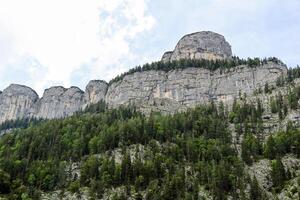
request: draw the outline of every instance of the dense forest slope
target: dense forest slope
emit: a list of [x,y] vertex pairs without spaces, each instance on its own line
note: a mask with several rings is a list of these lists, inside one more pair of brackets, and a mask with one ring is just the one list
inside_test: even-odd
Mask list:
[[[148,117],[130,107],[122,107],[110,110],[105,109],[106,105],[102,103],[89,107],[86,111],[65,119],[59,119],[42,122],[25,129],[19,129],[0,138],[0,195],[10,199],[56,199],[60,198],[71,199],[87,198],[100,199],[231,199],[272,199],[283,196],[287,199],[299,198],[300,132],[290,123],[284,132],[273,133],[267,140],[262,126],[264,110],[260,105],[247,104],[243,99],[240,103],[235,102],[230,113],[222,104],[216,105],[212,103],[173,115],[152,114]],[[241,142],[236,140],[242,136]]]

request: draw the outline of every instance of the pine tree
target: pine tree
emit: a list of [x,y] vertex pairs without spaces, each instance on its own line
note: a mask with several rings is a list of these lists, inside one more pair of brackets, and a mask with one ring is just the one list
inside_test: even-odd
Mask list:
[[263,197],[261,188],[259,186],[256,176],[254,176],[254,177],[250,182],[250,199],[253,200],[258,200],[263,198],[261,197]]
[[271,175],[273,186],[274,187],[276,192],[280,191],[282,188],[287,177],[286,176],[286,172],[280,158],[278,156],[275,161],[272,162],[271,168]]
[[276,155],[277,151],[276,150],[276,144],[274,138],[273,139],[272,135],[270,136],[269,137],[266,143],[264,151],[264,156],[270,159],[274,159]]

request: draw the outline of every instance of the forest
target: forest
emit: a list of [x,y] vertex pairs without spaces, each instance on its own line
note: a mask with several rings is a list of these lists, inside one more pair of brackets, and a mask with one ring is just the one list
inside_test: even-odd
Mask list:
[[[145,116],[133,107],[121,107],[117,109],[108,109],[104,102],[89,106],[86,110],[68,118],[44,121],[29,124],[21,128],[16,129],[11,133],[3,135],[0,139],[0,196],[9,199],[39,199],[42,193],[56,190],[78,192],[80,188],[88,188],[91,197],[95,199],[101,199],[104,193],[115,188],[124,188],[124,192],[116,192],[111,199],[126,199],[130,196],[136,199],[173,199],[198,199],[200,191],[204,191],[212,195],[214,199],[226,199],[229,195],[234,199],[268,199],[255,178],[246,173],[245,167],[250,166],[259,159],[265,158],[273,160],[271,173],[273,184],[271,192],[277,193],[281,190],[284,183],[295,176],[288,171],[284,169],[281,159],[285,154],[293,154],[300,159],[300,131],[290,125],[286,131],[273,134],[265,144],[262,140],[262,117],[264,110],[260,102],[253,104],[235,101],[231,110],[221,103],[217,105],[213,103],[201,106],[173,115],[162,115],[158,113],[153,113],[149,116]],[[229,124],[233,124],[238,140],[240,135],[244,136],[241,142],[241,157],[236,146],[232,144],[233,138]],[[79,163],[80,176],[70,176],[69,166],[73,163]],[[117,160],[116,150],[120,151],[122,156]]]

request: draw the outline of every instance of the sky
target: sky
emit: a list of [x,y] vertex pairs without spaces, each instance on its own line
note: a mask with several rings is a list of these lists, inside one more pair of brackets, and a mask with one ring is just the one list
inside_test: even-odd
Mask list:
[[89,80],[99,79],[108,81],[117,75],[135,66],[159,60],[165,51],[173,50],[177,42],[183,35],[194,32],[208,30],[222,34],[231,45],[233,54],[243,58],[252,57],[278,57],[289,67],[293,67],[300,63],[300,0],[156,0],[25,0],[0,0],[0,90],[4,89],[11,83],[26,85],[35,89],[41,97],[45,89],[58,84],[67,87],[74,85],[84,90]]

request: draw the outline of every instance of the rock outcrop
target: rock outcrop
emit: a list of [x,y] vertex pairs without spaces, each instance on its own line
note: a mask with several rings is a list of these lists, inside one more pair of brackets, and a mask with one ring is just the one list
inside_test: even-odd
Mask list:
[[14,84],[11,85],[3,91],[0,95],[0,123],[12,119],[32,117],[49,119],[58,118],[62,118],[71,115],[77,111],[79,111],[84,108],[88,104],[95,103],[103,99],[104,99],[108,84],[104,81],[92,80],[87,86],[85,93],[77,87],[72,87],[67,89],[63,87],[59,86],[49,88],[45,90],[43,95],[40,99],[35,91],[28,87],[20,85]]
[[86,87],[85,94],[85,100],[88,102],[93,104],[105,99],[105,96],[108,88],[108,84],[104,81],[100,80],[91,80]]
[[38,96],[36,92],[30,88],[26,86],[14,84],[12,84],[4,90],[0,95],[0,123],[1,123],[6,120],[13,119],[29,117],[33,115],[34,111],[34,106],[35,104],[38,100]]
[[278,77],[286,74],[286,66],[270,62],[269,63],[255,68],[243,65],[233,68],[226,72],[219,70],[213,72],[207,69],[199,68],[192,68],[173,70],[169,72],[159,71],[153,71],[137,72],[133,74],[125,76],[122,80],[111,84],[106,95],[106,101],[110,107],[116,107],[120,105],[127,105],[131,104],[138,105],[143,111],[147,113],[154,110],[165,111],[172,113],[191,107],[208,102],[211,100],[218,101],[222,101],[226,103],[230,103],[241,94],[251,95],[257,88],[263,88],[266,82],[271,85],[274,85]]
[[162,58],[163,61],[170,61],[184,59],[205,59],[209,60],[224,59],[230,58],[232,55],[231,47],[229,43],[225,39],[222,35],[209,31],[201,31],[203,32],[198,32],[187,35],[182,38],[177,44],[174,51],[170,51],[165,53]]
[[60,86],[56,87],[52,87],[48,89],[46,89],[43,96],[39,101],[37,107],[36,117],[39,118],[45,118],[49,119],[56,118],[60,118],[71,115],[75,112],[80,110],[85,101],[84,102],[84,97],[85,95],[83,91],[76,87],[72,87],[68,89],[67,89]]
[[[113,108],[123,105],[128,105],[132,104],[136,106],[146,113],[153,111],[159,111],[169,113],[173,113],[211,101],[222,101],[229,104],[241,94],[251,95],[256,89],[264,87],[265,83],[274,84],[279,76],[286,75],[287,71],[286,66],[278,62],[271,62],[255,67],[250,67],[245,65],[241,65],[227,70],[219,70],[212,71],[202,68],[194,68],[176,69],[169,71],[154,70],[131,73],[127,74],[122,78],[109,84],[104,81],[96,80],[90,81],[86,88],[85,92],[76,87],[72,87],[68,89],[59,86],[46,89],[42,98],[39,98],[35,91],[25,86],[13,84],[0,93],[0,123],[7,120],[28,117],[46,118],[49,119],[66,117],[84,108],[89,104],[96,103],[104,99],[109,107]],[[166,52],[163,56],[163,61],[170,61],[184,58],[199,59],[230,59],[232,55],[231,48],[229,44],[222,35],[215,33],[206,31],[191,34],[184,36],[178,43],[174,51],[170,52]]]

